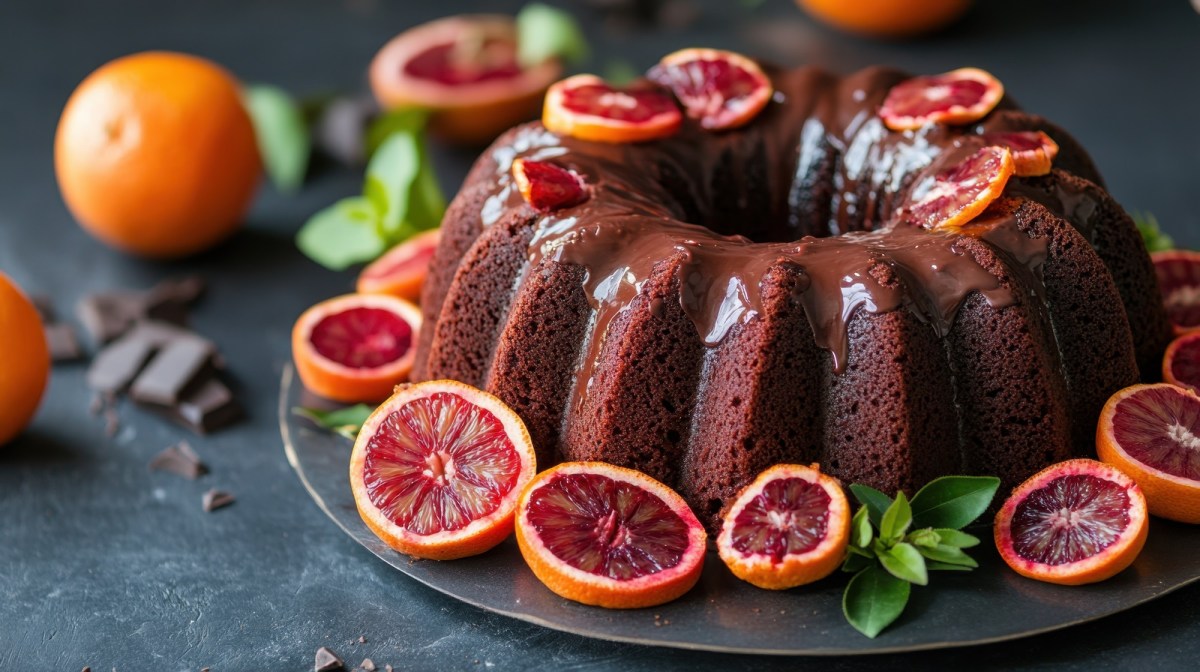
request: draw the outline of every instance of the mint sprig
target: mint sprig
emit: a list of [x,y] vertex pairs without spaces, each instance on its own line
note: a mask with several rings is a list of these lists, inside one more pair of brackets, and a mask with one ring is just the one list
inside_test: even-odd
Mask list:
[[321,428],[326,429],[353,440],[362,426],[375,408],[364,404],[358,404],[352,406],[331,410],[325,410],[301,407],[294,407],[292,410],[295,414],[308,419]]
[[424,116],[413,113],[401,123],[393,122],[390,133],[373,153],[367,167],[362,195],[343,199],[313,215],[298,233],[296,241],[300,250],[315,261],[333,270],[342,270],[354,264],[373,260],[389,248],[422,231],[438,227],[447,204],[438,184],[435,172],[424,142]]
[[311,149],[311,141],[307,123],[301,105],[282,89],[274,86],[260,84],[247,86],[242,91],[243,103],[252,121],[259,150],[267,175],[278,190],[289,193],[297,191],[302,184],[307,171]]
[[1171,236],[1161,231],[1159,222],[1152,213],[1145,212],[1143,213],[1132,213],[1131,217],[1135,223],[1148,251],[1153,252],[1171,250],[1175,248],[1175,243]]
[[979,565],[963,550],[980,544],[979,538],[960,530],[981,516],[990,504],[1001,482],[995,477],[946,476],[932,481],[918,491],[910,501],[901,491],[893,498],[862,484],[851,484],[850,490],[861,505],[851,521],[850,544],[842,569],[855,574],[844,591],[843,610],[847,621],[864,635],[873,638],[902,614],[908,600],[912,585],[927,586],[930,571],[968,571]]
[[578,24],[570,14],[560,9],[536,2],[528,4],[521,9],[516,18],[517,32],[517,62],[525,69],[555,58],[574,63],[586,59],[589,52],[588,44]]

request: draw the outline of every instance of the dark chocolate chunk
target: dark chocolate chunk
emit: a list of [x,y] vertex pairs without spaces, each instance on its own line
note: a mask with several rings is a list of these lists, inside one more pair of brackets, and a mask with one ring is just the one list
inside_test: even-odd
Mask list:
[[188,391],[197,388],[204,373],[211,373],[209,363],[212,351],[205,343],[191,339],[172,341],[161,348],[135,380],[130,390],[130,395],[135,401],[168,406],[177,404]]
[[203,463],[187,441],[181,441],[180,443],[169,446],[154,457],[149,464],[149,470],[154,471],[167,471],[191,480],[198,478],[208,472],[207,466]]
[[77,308],[77,316],[95,343],[102,345],[111,342],[126,332],[136,320],[144,315],[144,298],[138,293],[118,293],[114,292],[89,295],[81,300]]
[[172,419],[200,434],[206,434],[229,425],[242,417],[242,408],[233,397],[231,391],[221,382],[213,377],[202,383],[196,390],[190,393],[167,413]]
[[327,647],[320,647],[316,652],[315,656],[314,669],[315,672],[331,672],[337,670],[344,670],[344,662],[339,656]]
[[234,495],[228,492],[215,489],[211,489],[204,493],[202,500],[202,507],[205,512],[210,512],[234,503],[235,499]]
[[87,373],[86,379],[89,387],[102,392],[111,393],[122,392],[135,379],[153,352],[153,344],[141,338],[122,338],[100,351],[94,358]]
[[367,640],[364,635],[360,635],[357,640],[359,644],[363,644],[367,643]]
[[68,323],[45,323],[45,333],[52,360],[56,362],[72,361],[80,359],[83,353],[80,347],[73,328]]
[[362,661],[359,667],[366,672],[374,672],[378,669],[371,659],[367,658]]

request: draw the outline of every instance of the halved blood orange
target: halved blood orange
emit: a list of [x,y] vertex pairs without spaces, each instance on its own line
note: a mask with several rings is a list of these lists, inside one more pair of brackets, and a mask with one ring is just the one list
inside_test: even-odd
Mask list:
[[1065,585],[1077,585],[1102,581],[1124,570],[1135,560],[1145,543],[1148,531],[1147,501],[1137,483],[1115,467],[1088,459],[1074,459],[1052,465],[1027,480],[1015,489],[997,514],[994,529],[995,543],[1002,558],[1016,572],[1029,578]]
[[913,224],[929,228],[951,228],[965,225],[984,211],[1003,191],[1014,171],[1014,163],[1010,152],[1007,148],[987,145],[966,159],[934,176],[928,188],[916,190],[913,201],[903,208],[902,217]]
[[717,130],[733,128],[743,125],[755,117],[769,102],[774,91],[771,81],[754,61],[737,53],[716,49],[688,48],[666,55],[647,75],[649,79],[672,90],[683,105],[689,117],[698,120],[703,128]]
[[1180,522],[1200,523],[1200,396],[1190,390],[1169,384],[1134,385],[1116,393],[1102,410],[1097,431],[1097,453],[1101,460],[1118,468],[1134,479],[1145,493],[1151,514]]
[[519,494],[536,472],[535,455],[527,429],[517,414],[492,395],[456,381],[442,380],[402,386],[369,417],[358,434],[350,461],[350,482],[357,508],[367,526],[386,544],[399,552],[426,559],[445,560],[477,555],[496,546],[512,532],[514,512]]
[[1016,132],[1004,132],[988,133],[981,136],[984,144],[1001,146],[1010,149],[1014,163],[1014,174],[1018,176],[1038,176],[1048,174],[1052,168],[1052,163],[1059,150],[1058,144],[1043,131],[1018,131]]
[[381,48],[370,65],[369,78],[374,95],[384,108],[420,107],[431,110],[430,129],[448,140],[465,144],[483,144],[513,125],[536,117],[538,107],[546,88],[560,76],[562,67],[558,60],[549,60],[526,69],[521,68],[517,59],[516,25],[511,17],[496,15],[462,15],[438,20],[404,31]]
[[546,94],[542,121],[546,128],[553,132],[585,140],[615,143],[641,142],[667,137],[676,132],[682,122],[682,115],[670,94],[657,86],[647,83],[619,89],[611,86],[597,76],[584,74],[567,78],[552,85]]
[[356,284],[357,292],[367,294],[386,294],[415,302],[419,300],[421,289],[428,272],[430,263],[440,241],[440,228],[419,234],[393,247],[361,271]]
[[759,587],[769,589],[785,589],[807,584],[825,577],[837,569],[844,559],[848,543],[851,518],[850,507],[840,484],[814,467],[783,464],[768,468],[741,492],[725,516],[717,542],[720,557],[736,576]]
[[345,403],[377,402],[389,396],[396,385],[407,380],[415,355],[415,334],[419,331],[422,317],[419,309],[404,299],[382,294],[348,294],[318,303],[304,312],[294,325],[292,335],[293,361],[306,388],[324,397]]
[[526,202],[539,211],[548,212],[577,205],[588,199],[587,187],[580,175],[550,161],[540,161],[518,158],[513,161],[512,174],[519,191]]
[[898,84],[890,90],[879,112],[888,128],[898,131],[918,129],[929,123],[954,124],[967,124],[983,119],[999,102],[1005,93],[1002,83],[988,72],[977,68],[962,68],[938,75],[915,77]]
[[1200,329],[1200,252],[1179,250],[1170,250],[1151,253],[1159,284],[1168,315],[1178,335]]
[[1168,347],[1164,356],[1162,372],[1165,382],[1188,389],[1196,393],[1200,393],[1200,331],[1182,335],[1174,340]]
[[615,608],[637,608],[657,605],[676,599],[692,588],[700,576],[706,551],[705,530],[680,496],[665,485],[637,471],[597,462],[568,462],[542,472],[524,489],[517,506],[516,534],[521,553],[538,579],[560,596],[586,604]]

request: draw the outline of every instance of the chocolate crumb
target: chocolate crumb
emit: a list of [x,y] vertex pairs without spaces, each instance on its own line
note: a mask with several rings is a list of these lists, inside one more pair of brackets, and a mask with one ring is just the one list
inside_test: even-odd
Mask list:
[[90,666],[84,666],[81,672],[91,672],[91,670]]
[[357,640],[359,644],[363,644],[367,643],[367,640],[364,635],[360,635]]
[[104,409],[105,429],[105,435],[110,438],[115,437],[120,428],[120,417],[116,409],[115,405],[110,404]]
[[104,409],[106,405],[105,401],[105,396],[98,391],[93,393],[88,408],[89,415],[95,416],[99,415]]
[[394,672],[393,667],[389,664],[385,664],[385,672]]
[[200,672],[210,672],[210,668],[208,667],[205,667],[201,668]]
[[327,647],[320,647],[315,653],[314,672],[331,672],[345,669],[343,660],[335,653]]
[[377,668],[371,659],[367,658],[362,661],[360,668],[366,672],[374,672]]
[[203,463],[187,441],[180,441],[179,443],[169,446],[152,458],[148,466],[151,471],[166,471],[188,479],[192,481],[208,472],[207,466]]
[[234,495],[228,492],[215,489],[211,489],[203,494],[202,503],[204,512],[210,512],[234,503],[235,499]]

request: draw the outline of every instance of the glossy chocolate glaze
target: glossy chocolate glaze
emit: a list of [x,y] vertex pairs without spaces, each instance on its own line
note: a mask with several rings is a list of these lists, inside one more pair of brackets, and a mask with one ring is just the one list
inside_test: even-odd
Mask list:
[[[834,353],[835,370],[844,366],[848,353],[847,324],[855,311],[910,310],[944,336],[967,295],[977,291],[994,307],[1011,304],[1011,292],[956,244],[965,235],[983,240],[1013,264],[1036,276],[1046,256],[1045,242],[1024,235],[1010,218],[985,214],[959,232],[929,231],[911,226],[897,216],[900,206],[929,186],[933,175],[979,149],[982,133],[1040,128],[1037,118],[1006,113],[1016,107],[1007,99],[980,123],[959,127],[935,125],[900,133],[888,130],[876,113],[890,87],[908,75],[888,68],[872,68],[841,78],[812,67],[790,71],[770,71],[777,89],[772,103],[747,127],[724,133],[705,132],[689,120],[677,135],[662,141],[632,145],[593,143],[555,135],[538,124],[528,124],[490,152],[495,168],[494,188],[479,214],[486,227],[512,211],[531,212],[514,187],[509,169],[514,158],[553,161],[582,175],[593,193],[585,204],[539,217],[529,249],[529,270],[550,262],[578,264],[586,269],[584,288],[594,310],[592,340],[581,358],[580,385],[586,385],[612,319],[631,306],[643,283],[666,262],[677,262],[681,303],[706,345],[717,345],[734,327],[761,312],[761,285],[771,268],[790,264],[802,275],[796,298],[804,307],[818,344]],[[1069,219],[1087,234],[1087,200],[1062,190],[1056,199],[1041,193],[1036,199]],[[1026,195],[1015,177],[1008,190]]]

